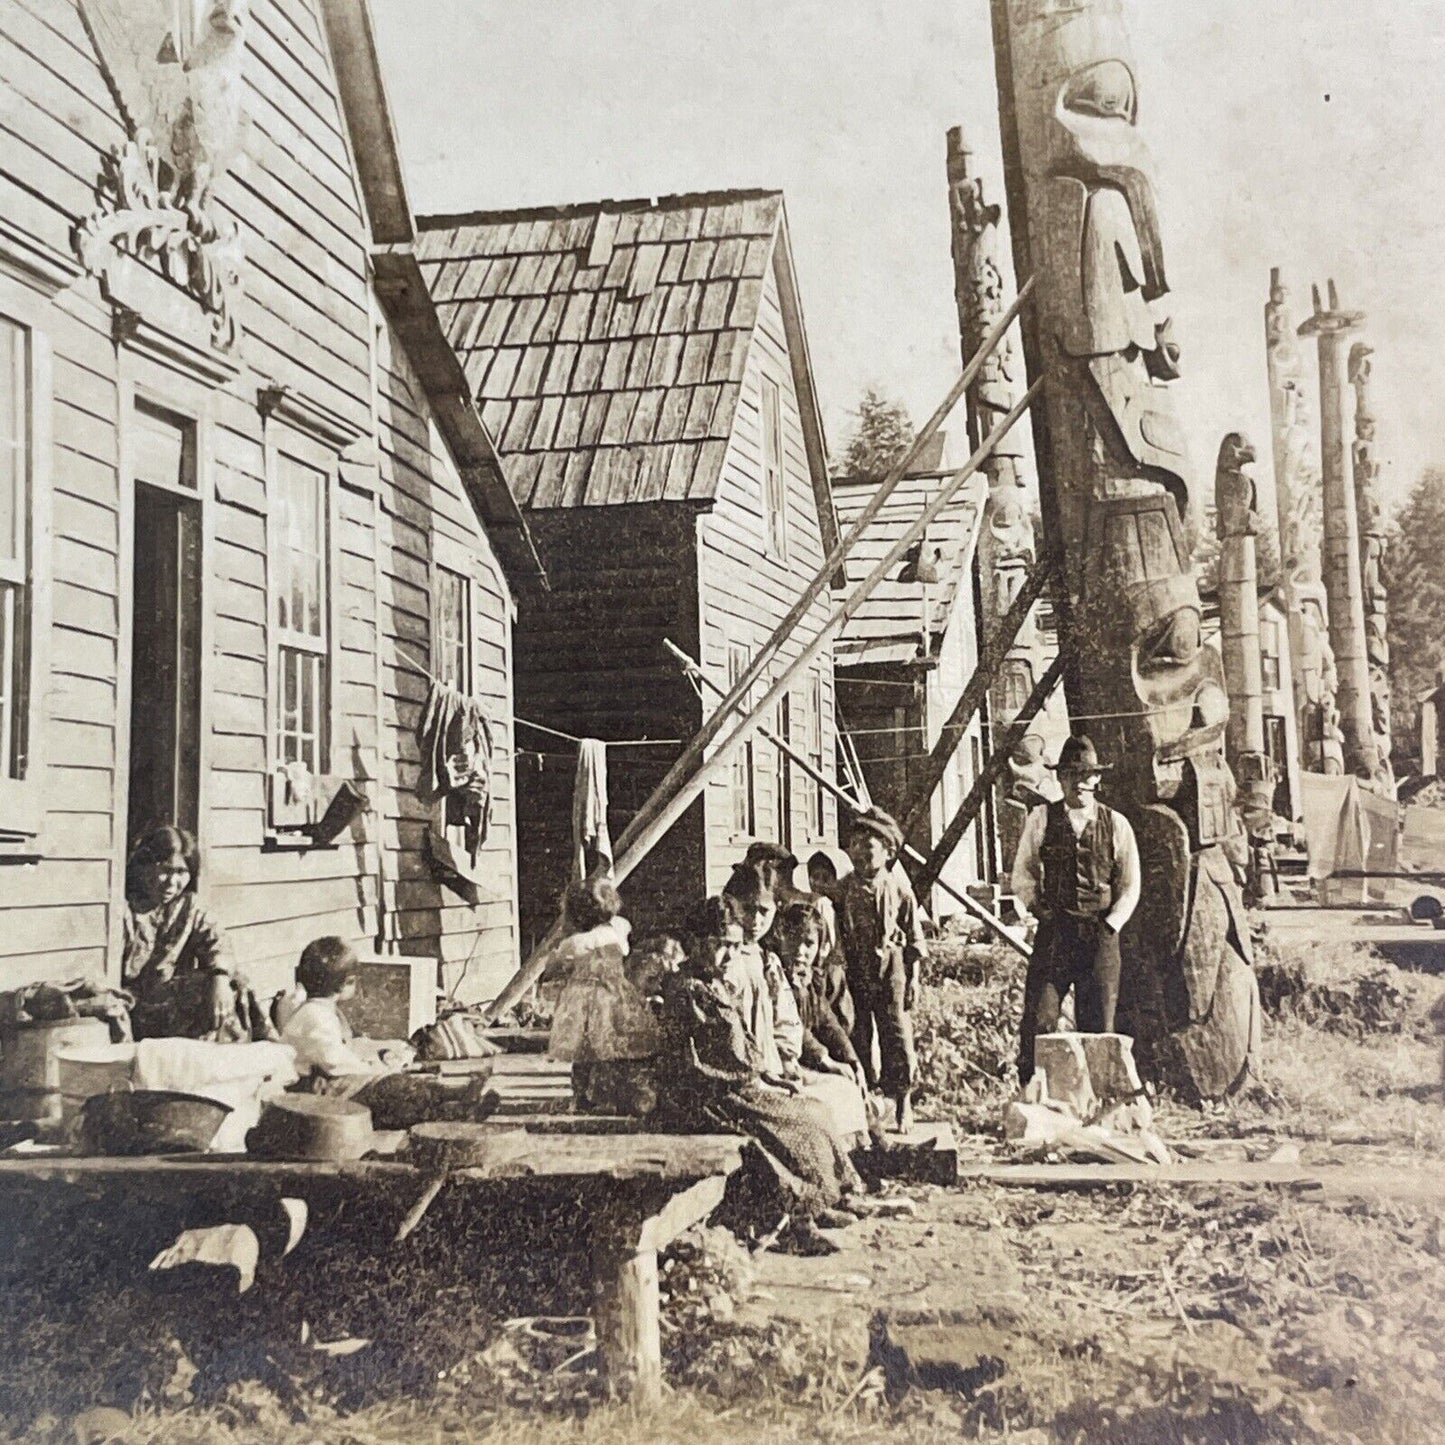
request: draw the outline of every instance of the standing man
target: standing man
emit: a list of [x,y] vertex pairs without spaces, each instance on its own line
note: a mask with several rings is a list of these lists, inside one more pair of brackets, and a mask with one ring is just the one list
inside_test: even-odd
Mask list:
[[1012,871],[1012,889],[1021,905],[1038,918],[1039,925],[1026,978],[1019,1060],[1020,1083],[1027,1083],[1034,1073],[1035,1035],[1055,1032],[1063,999],[1074,988],[1076,1027],[1081,1033],[1113,1032],[1120,977],[1119,934],[1137,908],[1141,886],[1140,864],[1133,828],[1122,814],[1099,802],[1096,795],[1105,770],[1089,737],[1079,736],[1065,740],[1055,768],[1064,798],[1034,808],[1026,820]]

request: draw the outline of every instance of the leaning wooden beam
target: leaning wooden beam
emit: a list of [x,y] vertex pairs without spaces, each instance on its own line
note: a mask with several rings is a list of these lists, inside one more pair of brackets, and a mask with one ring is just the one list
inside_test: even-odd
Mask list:
[[952,757],[963,740],[974,717],[986,699],[997,672],[1055,571],[1055,554],[1047,554],[1034,565],[1009,608],[984,644],[977,664],[949,718],[944,724],[899,820],[906,836],[911,836],[928,815],[933,796],[942,782]]
[[[920,896],[941,882],[941,873],[985,803],[994,784],[1007,767],[1010,755],[1027,734],[1028,729],[1063,676],[1065,655],[1059,653],[1036,684],[1024,707],[1011,722],[977,777],[955,815],[933,848],[914,882]],[[1012,860],[1005,860],[1006,868]]]
[[[961,468],[945,481],[930,503],[868,575],[829,616],[819,631],[772,681],[765,695],[746,712],[708,758],[692,743],[686,751],[696,752],[699,764],[677,789],[664,796],[669,784],[666,777],[619,838],[611,875],[620,884],[642,861],[693,804],[712,776],[730,764],[733,756],[788,691],[795,676],[809,666],[883,580],[887,578],[1028,409],[1044,386],[1040,377]],[[544,972],[549,953],[563,935],[560,917],[497,998],[483,1010],[484,1020],[493,1021],[522,998]],[[715,740],[745,696],[734,687],[702,729]]]
[[[619,855],[627,851],[628,844],[649,829],[655,817],[694,774],[738,703],[748,698],[783,645],[790,640],[853,549],[863,531],[875,520],[889,497],[912,468],[976,378],[1013,323],[1032,288],[1031,280],[1022,287],[1011,306],[990,330],[958,380],[901,458],[887,475],[846,535],[837,543],[769,638],[762,644],[739,679],[731,687],[723,703],[692,738],[617,843]],[[993,450],[980,448],[979,466]],[[994,444],[1008,433],[1012,423],[1002,429]]]
[[[757,734],[771,744],[791,762],[832,796],[855,816],[869,806],[854,798],[789,744],[761,725]],[[1027,941],[1009,929],[1003,921],[970,896],[941,879],[938,885],[1002,941],[1026,958],[1032,957]],[[698,663],[669,640],[665,639],[663,644],[695,682],[720,695],[724,690],[703,672]],[[927,861],[919,851],[905,843],[904,853],[912,861],[926,865]]]

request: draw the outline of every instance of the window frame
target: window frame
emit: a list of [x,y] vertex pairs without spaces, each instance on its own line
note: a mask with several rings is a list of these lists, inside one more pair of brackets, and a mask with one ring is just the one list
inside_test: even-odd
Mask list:
[[[733,757],[730,772],[729,808],[729,839],[734,842],[757,837],[757,778],[754,736],[749,736]],[[751,662],[752,650],[746,642],[730,641],[726,644],[727,686],[729,692],[745,674]],[[751,703],[751,693],[743,699],[745,705]]]
[[[267,497],[266,540],[266,762],[269,787],[265,839],[272,844],[299,836],[310,846],[306,830],[316,811],[326,803],[320,783],[333,772],[338,661],[338,621],[335,602],[339,572],[338,531],[339,454],[337,449],[273,415],[267,419],[264,446]],[[282,468],[286,460],[320,475],[324,494],[320,514],[326,533],[321,546],[322,573],[320,607],[324,633],[321,647],[313,646],[306,634],[280,626],[278,619],[279,585],[283,573],[279,507]],[[281,757],[282,686],[281,651],[284,646],[322,658],[324,677],[318,711],[318,767],[313,771],[312,797],[307,804],[287,803]]]
[[52,591],[52,498],[54,443],[54,357],[47,324],[48,303],[19,282],[0,274],[0,315],[24,331],[26,340],[23,370],[26,386],[24,413],[27,434],[24,461],[27,521],[26,554],[21,568],[25,579],[26,640],[19,703],[24,709],[24,776],[0,776],[0,855],[39,853],[45,814],[46,712],[45,701],[50,670]]
[[761,376],[760,381],[759,412],[761,477],[764,540],[769,554],[784,562],[788,561],[788,492],[783,422],[783,388],[773,377]]
[[430,565],[430,666],[437,681],[446,682],[441,665],[442,642],[446,636],[440,604],[444,577],[454,577],[461,583],[463,632],[460,641],[464,657],[464,685],[459,681],[450,684],[466,696],[477,695],[478,641],[475,580],[473,576],[474,558],[467,549],[441,536],[433,539],[433,554]]
[[[804,752],[809,763],[821,774],[826,775],[824,745],[824,679],[821,670],[815,670],[809,674],[807,684],[807,704],[804,710],[805,733]],[[807,831],[810,841],[822,840],[826,835],[826,812],[825,793],[822,785],[806,773],[802,773],[803,792]]]

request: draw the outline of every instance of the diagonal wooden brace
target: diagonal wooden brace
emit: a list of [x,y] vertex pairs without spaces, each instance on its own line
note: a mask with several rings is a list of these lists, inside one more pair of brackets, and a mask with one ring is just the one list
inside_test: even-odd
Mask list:
[[1065,670],[1064,654],[1060,652],[1037,682],[1024,707],[1008,726],[956,813],[914,880],[915,890],[922,897],[939,882],[939,876],[977,816],[997,780],[1002,774],[1014,749],[1026,735],[1028,728],[1046,703]]
[[1033,608],[1057,570],[1057,554],[1047,554],[1036,562],[1010,606],[982,648],[978,663],[924,765],[921,779],[913,790],[903,817],[899,819],[905,837],[912,837],[929,813],[932,797],[942,782],[951,759],[965,736],[974,716],[982,706],[999,669]]

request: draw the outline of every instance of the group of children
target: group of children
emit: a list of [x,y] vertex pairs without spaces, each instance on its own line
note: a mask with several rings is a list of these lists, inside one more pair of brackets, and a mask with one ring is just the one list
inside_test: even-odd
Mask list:
[[924,943],[919,910],[905,875],[894,866],[903,839],[893,819],[871,808],[856,818],[843,865],[821,850],[808,861],[808,889],[796,886],[797,859],[778,845],[754,844],[717,897],[708,899],[679,932],[631,942],[615,887],[603,876],[573,884],[563,905],[567,932],[548,960],[543,978],[557,997],[548,1047],[553,1057],[570,1062],[577,1108],[650,1115],[653,1127],[744,1132],[756,1141],[793,1208],[835,1209],[859,1186],[848,1152],[869,1127],[868,1095],[882,1090],[900,1129],[911,1128],[915,1062],[910,1015]]

